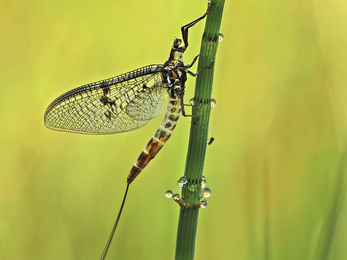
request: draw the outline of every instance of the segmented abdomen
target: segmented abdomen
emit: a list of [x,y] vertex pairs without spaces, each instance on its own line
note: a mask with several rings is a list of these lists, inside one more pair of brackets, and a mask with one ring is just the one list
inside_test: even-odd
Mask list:
[[170,137],[172,132],[175,128],[181,112],[181,103],[179,97],[175,98],[169,97],[168,107],[164,118],[160,126],[156,132],[142,152],[133,166],[128,176],[127,181],[130,184],[139,174],[143,169],[149,162],[150,160],[154,158],[159,151]]

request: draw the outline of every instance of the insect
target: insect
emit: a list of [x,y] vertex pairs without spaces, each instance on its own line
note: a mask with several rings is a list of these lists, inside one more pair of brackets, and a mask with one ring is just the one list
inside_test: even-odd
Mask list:
[[215,140],[214,137],[211,137],[208,143],[208,145],[211,145],[214,141]]
[[[195,77],[199,72],[195,74],[189,70],[195,63],[199,55],[195,57],[190,65],[183,64],[183,55],[188,46],[188,29],[207,16],[211,6],[210,3],[207,11],[199,18],[181,27],[182,39],[175,39],[168,60],[163,64],[151,65],[140,68],[118,76],[84,85],[71,90],[60,96],[51,103],[44,114],[44,122],[47,127],[54,130],[86,134],[110,134],[134,130],[144,126],[153,118],[161,114],[166,107],[166,114],[160,126],[139,156],[127,177],[127,186],[119,212],[104,250],[101,259],[105,258],[121,215],[130,185],[145,167],[156,155],[170,137],[175,128],[181,113],[185,116],[192,116],[185,113],[183,101],[185,90],[185,83],[187,79],[187,73]],[[165,107],[165,99],[169,100]]]

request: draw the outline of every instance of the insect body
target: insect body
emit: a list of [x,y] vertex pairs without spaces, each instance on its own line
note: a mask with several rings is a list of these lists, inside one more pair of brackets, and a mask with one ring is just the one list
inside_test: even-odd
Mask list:
[[211,145],[214,141],[215,140],[214,137],[211,137],[208,143],[208,145]]
[[189,70],[196,60],[195,58],[191,65],[184,65],[182,58],[182,54],[183,54],[187,46],[179,47],[182,41],[179,39],[175,39],[170,55],[169,59],[163,66],[163,84],[165,84],[168,92],[168,104],[165,116],[160,126],[139,157],[132,168],[128,176],[127,181],[130,184],[148,163],[159,151],[170,137],[172,132],[175,128],[178,120],[182,111],[183,116],[187,116],[184,111],[183,100],[186,78],[187,80],[186,74]]
[[193,76],[197,75],[188,70],[197,61],[197,55],[190,65],[184,65],[182,57],[188,45],[188,29],[208,15],[209,8],[204,15],[181,28],[183,42],[179,39],[175,39],[168,60],[162,65],[158,64],[146,66],[112,78],[87,84],[67,92],[59,97],[50,104],[45,113],[44,120],[46,126],[54,130],[72,132],[84,134],[109,134],[134,130],[146,125],[148,121],[162,113],[165,108],[165,100],[168,99],[165,117],[160,126],[146,146],[131,169],[127,179],[127,187],[120,210],[101,258],[105,258],[116,228],[125,202],[129,186],[151,159],[153,159],[169,138],[175,128],[181,113],[186,116],[183,103],[187,73]]

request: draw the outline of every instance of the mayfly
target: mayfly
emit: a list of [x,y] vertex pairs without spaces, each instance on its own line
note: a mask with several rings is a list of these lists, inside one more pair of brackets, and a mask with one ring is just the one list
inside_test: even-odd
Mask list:
[[[182,39],[175,39],[168,60],[162,65],[149,65],[118,76],[84,85],[69,91],[55,99],[49,106],[44,115],[44,122],[47,127],[54,130],[86,134],[110,134],[134,130],[144,126],[152,119],[162,113],[166,106],[166,114],[160,126],[146,146],[131,169],[127,179],[127,186],[119,212],[104,250],[101,259],[105,259],[109,247],[121,215],[128,191],[130,185],[152,158],[153,159],[169,138],[175,128],[180,115],[187,116],[184,109],[183,99],[185,91],[185,83],[187,79],[187,73],[193,76],[197,76],[189,70],[196,61],[199,55],[195,57],[190,65],[183,64],[183,55],[188,46],[188,29],[206,17],[210,9],[210,3],[207,11],[199,18],[181,27]],[[168,99],[168,104],[163,103]],[[183,39],[183,47],[181,45]]]

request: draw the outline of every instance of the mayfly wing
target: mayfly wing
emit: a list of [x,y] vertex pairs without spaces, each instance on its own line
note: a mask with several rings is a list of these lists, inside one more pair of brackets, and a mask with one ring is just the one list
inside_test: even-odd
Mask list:
[[143,86],[141,93],[139,94],[127,105],[126,110],[127,115],[137,120],[149,120],[163,113],[167,107],[168,99],[168,83],[164,82],[157,81],[152,87]]
[[150,65],[112,78],[87,84],[69,91],[54,100],[47,109],[44,116],[45,125],[54,130],[87,134],[109,134],[129,131],[137,129],[147,124],[149,120],[159,115],[162,111],[164,101],[167,94],[167,83],[164,82],[162,72],[162,65]]

